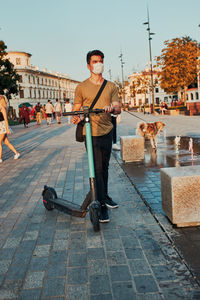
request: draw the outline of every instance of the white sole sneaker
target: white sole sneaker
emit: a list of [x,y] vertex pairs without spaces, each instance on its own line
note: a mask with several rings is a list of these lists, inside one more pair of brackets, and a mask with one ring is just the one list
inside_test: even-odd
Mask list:
[[2,161],[4,160],[0,159],[0,163],[4,162]]
[[20,157],[20,153],[16,153],[18,154],[15,154],[14,159],[16,160]]
[[120,206],[117,204],[112,206],[106,203],[106,205],[107,207],[112,209],[117,208]]

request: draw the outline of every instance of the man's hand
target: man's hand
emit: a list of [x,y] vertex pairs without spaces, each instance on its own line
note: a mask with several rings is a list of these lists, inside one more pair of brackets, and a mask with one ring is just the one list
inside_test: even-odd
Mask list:
[[76,124],[77,124],[81,121],[80,117],[76,115],[77,116],[73,116],[71,120],[71,123]]
[[105,110],[105,113],[112,113],[113,111],[112,103],[110,106],[106,106],[102,108]]
[[[81,120],[79,115],[74,115],[73,117],[72,115],[71,123],[74,124],[78,124]],[[79,111],[81,108],[82,104],[74,104],[72,111],[72,112],[75,111]]]

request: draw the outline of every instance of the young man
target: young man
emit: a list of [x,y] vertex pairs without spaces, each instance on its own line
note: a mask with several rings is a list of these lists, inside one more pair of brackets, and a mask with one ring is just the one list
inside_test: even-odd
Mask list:
[[49,99],[47,105],[46,103],[45,109],[47,116],[47,125],[51,125],[52,119],[52,114],[54,111],[53,107],[50,100]]
[[[71,112],[72,110],[72,106],[69,99],[67,97],[65,105],[65,112]],[[71,121],[71,116],[67,116],[68,122],[69,125]]]
[[60,124],[61,124],[61,118],[62,110],[60,102],[59,103],[58,99],[56,99],[56,102],[54,106],[54,110],[56,115],[57,123]]
[[[117,114],[121,113],[121,104],[118,95],[118,91],[114,83],[108,81],[100,97],[94,107],[94,108],[104,109],[105,113],[91,116],[91,122],[93,146],[95,170],[95,174],[97,194],[97,198],[101,205],[100,222],[109,222],[109,219],[107,207],[114,208],[119,207],[108,195],[108,171],[112,145],[113,131],[112,133],[113,126],[111,120],[111,114]],[[80,110],[82,106],[90,106],[94,99],[104,80],[103,76],[102,76],[104,65],[103,66],[104,54],[98,50],[89,51],[86,58],[87,62],[87,67],[90,72],[90,77],[78,85],[75,92],[75,97],[73,111]],[[74,116],[72,119],[72,123],[77,124],[80,120],[80,116]]]

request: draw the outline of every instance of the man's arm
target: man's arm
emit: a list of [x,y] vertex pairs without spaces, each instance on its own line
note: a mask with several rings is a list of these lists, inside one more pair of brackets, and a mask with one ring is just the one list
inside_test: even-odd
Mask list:
[[[72,118],[71,123],[76,124],[77,124],[81,121],[80,116],[76,115],[72,116]],[[74,104],[72,110],[73,111],[79,111],[81,108],[82,104]]]

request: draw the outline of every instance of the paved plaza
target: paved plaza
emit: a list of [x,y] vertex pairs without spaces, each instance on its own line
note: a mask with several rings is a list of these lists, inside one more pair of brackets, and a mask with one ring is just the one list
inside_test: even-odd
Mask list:
[[[58,195],[78,204],[82,203],[89,187],[87,159],[84,144],[74,142],[75,126],[67,124],[64,117],[61,125],[55,124],[48,127],[45,123],[38,127],[34,125],[26,129],[20,126],[15,128],[11,140],[17,149],[22,155],[20,159],[15,161],[11,152],[4,148],[3,162],[0,167],[0,299],[13,299],[32,300],[36,299],[83,300],[153,300],[200,299],[200,285],[197,277],[174,243],[169,233],[174,232],[174,228],[160,211],[156,213],[150,208],[152,203],[145,201],[145,195],[139,190],[117,155],[113,152],[110,165],[109,194],[120,205],[118,209],[109,210],[111,223],[101,225],[101,231],[96,234],[93,230],[88,215],[83,219],[72,217],[57,211],[46,211],[43,205],[41,193],[45,184],[55,188]],[[118,128],[118,136],[134,134],[137,122],[141,119],[152,121],[159,119],[166,123],[167,135],[187,135],[200,136],[199,117],[171,116],[163,116],[159,117],[137,113],[135,117],[127,112],[123,112],[121,122]],[[199,228],[194,228],[197,232],[196,237],[200,239]],[[199,260],[198,249],[196,260]]]

